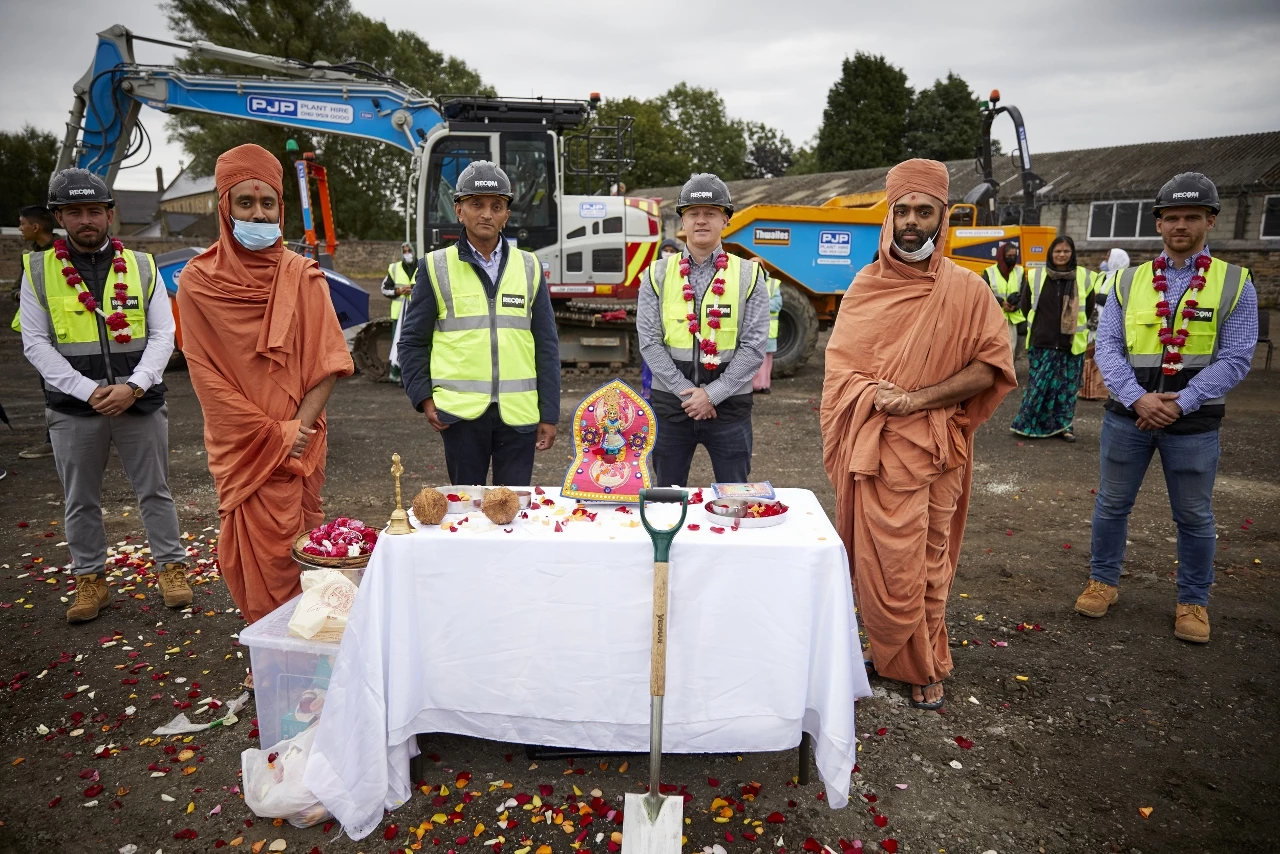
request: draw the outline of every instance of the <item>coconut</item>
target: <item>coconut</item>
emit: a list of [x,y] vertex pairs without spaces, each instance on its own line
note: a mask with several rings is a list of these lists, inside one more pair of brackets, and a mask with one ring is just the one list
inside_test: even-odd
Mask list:
[[517,493],[505,487],[497,487],[486,492],[482,501],[481,510],[489,520],[498,525],[507,525],[513,521],[520,510],[520,500]]
[[413,499],[412,508],[415,517],[419,523],[426,525],[436,525],[442,521],[447,512],[448,502],[444,494],[437,490],[429,487],[421,490]]

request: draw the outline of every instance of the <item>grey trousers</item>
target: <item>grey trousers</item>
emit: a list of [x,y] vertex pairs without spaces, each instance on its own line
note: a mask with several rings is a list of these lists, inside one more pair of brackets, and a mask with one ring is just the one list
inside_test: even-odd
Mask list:
[[179,522],[168,484],[168,428],[167,405],[148,415],[124,414],[115,417],[97,416],[76,416],[45,409],[56,466],[65,494],[65,531],[75,576],[102,572],[108,554],[101,504],[101,486],[111,447],[113,443],[135,493],[154,560],[159,568],[170,562],[187,563],[187,554],[181,543]]

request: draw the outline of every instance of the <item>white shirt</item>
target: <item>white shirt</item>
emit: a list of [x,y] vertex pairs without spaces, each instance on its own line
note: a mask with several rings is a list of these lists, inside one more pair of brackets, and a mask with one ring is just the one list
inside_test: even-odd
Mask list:
[[[24,273],[21,284],[20,318],[24,355],[40,374],[46,384],[59,391],[86,402],[97,388],[107,384],[106,380],[94,380],[75,370],[56,349],[50,314],[38,301],[28,277]],[[174,348],[175,325],[167,291],[152,263],[156,281],[146,312],[147,342],[137,367],[127,380],[145,390],[162,381],[163,373]],[[46,291],[59,282],[46,282]],[[118,382],[126,382],[125,378],[116,377]],[[106,290],[113,286],[109,279]]]

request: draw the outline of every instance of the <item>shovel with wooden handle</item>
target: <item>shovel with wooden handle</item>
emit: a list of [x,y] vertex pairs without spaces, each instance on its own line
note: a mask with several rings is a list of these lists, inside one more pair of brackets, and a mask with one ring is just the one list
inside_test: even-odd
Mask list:
[[[640,516],[654,546],[654,579],[652,613],[651,672],[650,782],[648,794],[626,794],[624,805],[623,847],[627,854],[679,854],[683,835],[683,796],[665,797],[660,794],[660,779],[667,634],[668,630],[668,574],[670,550],[674,538],[684,523],[688,506],[688,492],[677,489],[645,489],[640,492]],[[672,528],[662,529],[651,526],[645,514],[645,506],[648,501],[681,504],[680,519]]]

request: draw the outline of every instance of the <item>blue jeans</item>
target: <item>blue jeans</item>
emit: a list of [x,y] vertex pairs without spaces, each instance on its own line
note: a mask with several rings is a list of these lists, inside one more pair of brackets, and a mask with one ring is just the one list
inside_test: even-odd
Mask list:
[[1170,435],[1161,430],[1143,432],[1132,419],[1105,411],[1100,441],[1100,484],[1092,520],[1091,578],[1113,586],[1118,585],[1127,536],[1128,518],[1155,450],[1159,450],[1173,517],[1177,527],[1177,583],[1179,604],[1206,605],[1214,576],[1215,532],[1212,495],[1220,449],[1218,430],[1190,435]]
[[661,420],[657,426],[657,438],[650,458],[654,468],[654,482],[656,486],[686,486],[693,457],[699,443],[705,447],[711,460],[716,483],[739,483],[748,481],[752,451],[752,420],[748,417],[734,421],[728,421],[718,418],[699,421],[691,419],[679,421]]

